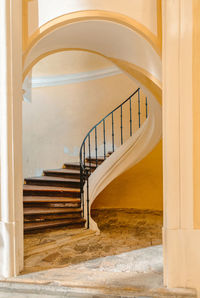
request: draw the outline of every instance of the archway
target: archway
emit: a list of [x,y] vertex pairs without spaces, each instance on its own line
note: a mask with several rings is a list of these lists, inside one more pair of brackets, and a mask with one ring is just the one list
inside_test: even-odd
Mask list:
[[[192,76],[192,65],[196,60],[197,47],[196,38],[197,34],[192,38],[193,32],[198,28],[196,2],[166,1],[163,10],[164,20],[163,24],[164,34],[163,44],[164,102],[164,154],[165,162],[164,166],[165,220],[164,228],[165,250],[165,285],[173,287],[178,286],[199,288],[198,274],[199,270],[198,247],[195,243],[199,241],[198,218],[198,211],[194,213],[193,200],[197,205],[199,200],[196,196],[197,186],[193,184],[194,180],[192,175],[195,168],[195,179],[198,175],[198,166],[195,162],[197,155],[195,151],[195,160],[193,161],[193,150],[197,144],[193,144],[192,137],[194,131],[198,128],[197,121],[193,123],[192,119],[193,113],[192,109],[193,101],[198,102],[196,94],[192,95],[192,77],[198,88],[197,69],[195,68]],[[5,83],[2,91],[2,132],[6,140],[2,146],[2,153],[1,172],[6,175],[1,177],[3,190],[1,199],[5,212],[2,216],[2,238],[4,242],[2,248],[2,271],[5,276],[10,276],[18,273],[23,268],[22,253],[22,247],[21,200],[21,191],[19,183],[21,175],[20,161],[21,155],[21,130],[20,126],[21,116],[21,106],[19,102],[21,85],[16,82],[21,76],[21,10],[21,1],[2,1],[2,9],[4,18],[2,18],[2,38],[4,49],[1,53],[2,65],[2,77],[9,79]],[[169,69],[169,65],[173,65],[173,72]],[[12,94],[5,93],[12,88]],[[8,124],[8,118],[13,120]],[[6,8],[13,8],[7,12]],[[194,48],[191,47],[194,40]],[[194,31],[192,26],[194,20]],[[195,189],[195,195],[192,194]]]
[[[157,55],[153,49],[151,50],[150,50],[152,55],[155,57],[155,61],[156,59],[158,63],[159,64],[155,65],[155,68],[153,72],[157,73],[158,75],[159,71],[160,58],[157,57],[156,55]],[[141,76],[141,74],[137,64],[137,68],[138,69],[134,70],[134,74],[135,72],[138,73],[138,71]],[[38,53],[39,55],[39,51],[37,54],[37,50],[38,49],[34,48],[35,52],[33,50],[32,53],[36,54],[36,57]],[[129,54],[133,48],[134,47],[128,48],[130,47],[126,47],[126,49],[129,49]],[[144,44],[142,40],[140,40],[140,45]],[[138,37],[136,34],[134,38],[138,39]],[[150,70],[151,66],[151,65],[148,65]],[[26,61],[26,63],[28,63],[31,61],[29,59],[29,62]],[[124,62],[125,61],[121,61],[123,65]],[[90,23],[91,25],[95,23]],[[43,40],[47,37],[45,37],[42,41],[45,41]],[[129,68],[126,65],[127,69]],[[107,22],[110,24],[112,23]],[[42,45],[41,43],[40,46],[42,46]],[[40,48],[43,48],[44,51],[44,48],[42,47]],[[45,52],[47,49],[46,47]],[[117,29],[117,28],[118,27],[114,28]],[[145,47],[143,48],[142,46],[143,50]],[[146,54],[148,52],[147,50]],[[116,59],[116,57],[113,58]],[[112,32],[112,27],[111,30]],[[127,33],[128,34],[131,32]],[[48,36],[49,37],[50,33]],[[131,39],[126,39],[129,40]],[[105,23],[104,25],[106,25]],[[121,30],[123,31],[123,29]],[[57,30],[56,32],[58,32]],[[123,36],[123,32],[122,33]],[[72,48],[71,46],[70,48]],[[30,58],[30,56],[28,57]],[[122,58],[121,60],[123,60]],[[119,27],[118,28],[119,30]],[[109,37],[108,38],[109,40]],[[38,47],[38,44],[37,45]],[[132,45],[133,47],[133,44]],[[148,46],[147,47],[148,49]],[[150,47],[151,49],[151,46]],[[138,49],[137,50],[138,52]],[[147,63],[147,60],[146,61]],[[151,75],[152,77],[152,74]],[[145,82],[145,79],[144,80]]]
[[[139,29],[142,29],[128,22],[123,22],[120,15],[117,22],[117,16],[110,18],[108,13],[101,12],[99,17],[97,13],[89,12],[88,18],[82,17],[78,15],[74,14],[63,16],[43,26],[32,38],[29,46],[24,56],[24,78],[35,64],[45,57],[54,53],[73,50],[79,51],[82,50],[87,52],[94,53],[105,58],[115,64],[137,82],[138,86],[142,87],[149,96],[155,98],[161,103],[161,84],[159,80],[161,75],[160,69],[161,63],[158,53],[160,52],[158,44],[153,37],[147,33]],[[87,31],[87,39],[81,38]],[[106,35],[101,33],[106,32]],[[117,41],[120,40],[120,45]]]
[[[37,113],[37,119],[43,119],[43,121],[47,122],[48,117],[44,117],[49,113],[46,113],[42,114],[42,110],[39,107],[39,101],[47,97],[45,100],[47,109],[50,110],[50,115],[52,115],[52,104],[49,100],[49,105],[47,100],[49,96],[53,99],[53,94],[55,95],[54,96],[57,100],[56,101],[59,108],[59,104],[61,93],[57,91],[62,88],[63,87],[57,87],[57,89],[54,87],[57,90],[56,93],[56,97],[53,90],[53,83],[49,84],[48,81],[48,77],[45,76],[51,75],[50,76],[51,81],[52,83],[52,78],[54,67],[55,71],[58,75],[58,66],[55,61],[54,65],[53,63],[53,69],[51,63],[51,59],[52,58],[47,56],[42,62],[44,64],[52,71],[49,74],[46,69],[46,71],[42,73],[45,77],[46,85],[46,88],[44,82],[38,78],[36,77],[35,79],[35,75],[37,76],[34,71],[34,85],[38,86],[39,87],[44,87],[43,91],[39,89],[34,92],[34,97],[37,96],[39,97],[37,101],[38,101],[38,105],[36,105],[37,109],[34,107],[34,103],[36,98],[33,98],[33,106],[28,104],[29,105],[25,104],[27,107],[24,114],[26,118],[24,118],[24,125],[27,125],[27,118],[31,123],[35,117],[33,117],[33,112],[32,108],[34,109],[35,113]],[[58,147],[58,151],[57,153],[62,161],[58,162],[58,164],[54,164],[53,160],[54,156],[50,156],[50,158],[46,164],[47,165],[40,166],[40,168],[46,169],[50,168],[54,168],[55,169],[61,165],[63,160],[65,159],[63,156],[63,152],[59,152],[59,148],[64,146],[65,145],[60,146],[60,144],[56,138],[56,135],[51,135],[51,137],[47,130],[43,137],[42,138],[40,133],[40,137],[36,143],[38,146],[38,149],[36,148],[35,144],[31,142],[31,147],[30,149],[26,147],[25,146],[24,151],[28,157],[24,159],[30,160],[32,157],[32,165],[36,165],[33,167],[38,167],[39,161],[40,158],[40,164],[42,159],[44,162],[46,158],[47,161],[47,152],[42,155],[43,147],[43,140],[41,139],[45,139],[48,133],[48,135],[53,142]],[[122,88],[123,87],[122,82],[122,78],[123,78],[127,77],[124,75],[122,75],[121,81],[121,89],[116,87],[120,85],[116,80],[116,86],[112,92],[114,97],[116,102],[113,102],[113,108],[118,104],[120,104],[126,93],[126,98],[133,90],[131,89],[133,88],[137,90],[137,85],[134,84],[130,78],[126,80],[130,80],[131,87],[133,83],[133,85],[130,90],[127,88],[126,92],[124,92],[126,88]],[[97,120],[95,115],[95,109],[98,109],[99,113],[102,108],[102,105],[104,105],[106,101],[102,101],[107,99],[106,98],[107,98],[111,99],[109,101],[111,105],[112,101],[112,98],[105,94],[105,98],[104,97],[100,98],[96,96],[97,97],[96,99],[94,94],[92,95],[93,99],[89,104],[88,106],[92,106],[92,102],[96,103],[95,104],[95,108],[92,113],[94,117],[94,119],[93,119],[91,114],[89,114],[91,119],[91,126],[88,126],[87,130],[91,129],[92,124],[93,126]],[[64,52],[53,56],[63,57],[66,65],[68,60],[68,58],[73,52]],[[63,136],[64,140],[69,140],[70,134],[64,136],[64,131],[70,126],[65,123],[63,127],[63,131],[60,130],[59,133]],[[84,94],[80,95],[82,92],[80,88],[80,93],[78,97],[81,101],[79,103],[81,111],[84,107],[81,103],[82,99],[86,105],[86,98],[85,100]],[[70,114],[68,115],[65,111],[65,118],[67,118],[73,115],[73,106],[72,104],[73,103],[69,104],[72,110]],[[70,96],[71,102],[72,102],[72,98],[77,105],[77,97],[70,92]],[[42,132],[43,132],[43,128],[42,121],[35,120],[36,123],[40,123],[39,127]],[[106,62],[105,58],[100,59],[99,57],[100,61],[105,61],[105,65],[111,66],[113,65],[109,63],[111,62]],[[68,99],[69,101],[67,88],[65,88],[65,92],[64,92],[66,100],[67,101]],[[54,123],[57,128],[57,124],[53,122],[53,118],[51,121],[50,131],[53,131],[53,127],[52,124]],[[107,106],[108,110],[107,111],[106,109],[102,115],[102,117],[112,108],[109,108],[107,104],[105,107]],[[28,178],[28,166],[30,169],[30,165],[27,165],[26,173],[25,178]],[[37,153],[39,148],[40,150],[41,148],[41,156],[37,157]],[[84,129],[84,123],[79,118],[81,125],[82,129]],[[30,131],[31,132],[30,128],[30,124],[26,129],[28,135]],[[81,55],[81,52],[79,53],[76,51],[73,55],[79,57],[77,54]],[[37,175],[38,171],[34,172],[31,172],[32,176]],[[73,63],[72,59],[70,59],[70,67],[72,67]],[[99,55],[90,54],[89,56],[97,56],[97,61],[99,56]],[[155,163],[150,166],[156,168],[156,161],[155,159]],[[87,57],[87,53],[84,51],[82,55]],[[36,158],[34,159],[31,155],[36,153]],[[55,114],[59,117],[60,116],[56,114],[56,107],[55,105],[54,110]],[[70,145],[69,142],[65,142],[67,147],[68,146]],[[155,244],[155,239],[152,239],[152,244]],[[29,253],[30,255],[31,245],[29,245]],[[48,85],[51,91],[51,95],[48,90]],[[143,174],[143,183],[146,179]],[[99,93],[98,86],[97,87],[96,92]],[[75,123],[74,124],[70,122],[72,126],[72,130]],[[37,131],[34,131],[34,137],[37,133]],[[26,258],[28,262],[27,255],[27,250],[26,252]],[[161,195],[159,204],[160,204],[162,197]],[[138,124],[134,127],[134,131],[137,126]],[[90,90],[91,88],[92,90],[92,85],[90,85]],[[116,101],[117,97],[120,101]],[[28,243],[26,240],[26,248]],[[160,176],[163,174],[160,171]],[[62,63],[60,66],[62,70]],[[50,146],[50,143],[48,143],[48,146]],[[46,147],[46,150],[48,150],[48,147]],[[133,208],[134,204],[133,202],[132,206]],[[152,205],[152,208],[156,208],[155,206],[153,207]],[[46,234],[45,238],[46,240],[47,236]],[[78,116],[78,109],[77,111],[76,110]],[[48,151],[48,157],[50,154],[49,153]],[[146,203],[144,202],[143,207]],[[87,93],[86,95],[85,93],[86,97],[87,99]],[[37,249],[39,252],[39,247]],[[76,68],[73,70],[76,71]],[[72,132],[71,132],[73,135],[73,129]],[[152,149],[155,146],[153,145]],[[160,184],[161,188],[163,187]],[[32,239],[31,242],[34,238],[30,238]],[[103,87],[100,89],[104,89]],[[101,95],[103,95],[102,93],[101,91]],[[64,113],[64,109],[62,109],[63,111]],[[35,126],[37,125],[31,124]],[[67,162],[67,158],[65,161]],[[130,161],[129,159],[129,163],[130,165]],[[146,208],[148,208],[147,206],[146,204]],[[47,127],[47,125],[44,126]],[[43,83],[44,85],[41,84]],[[136,110],[135,111],[137,114]],[[160,139],[160,134],[159,137]],[[54,147],[53,145],[52,148]],[[133,200],[134,202],[134,197]],[[91,94],[91,90],[90,91]],[[117,96],[118,93],[118,97]]]

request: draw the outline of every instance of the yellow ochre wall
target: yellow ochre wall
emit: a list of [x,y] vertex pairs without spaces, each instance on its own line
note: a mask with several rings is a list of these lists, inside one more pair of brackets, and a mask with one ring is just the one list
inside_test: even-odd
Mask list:
[[161,210],[163,209],[162,168],[162,141],[160,141],[158,145],[154,148],[152,152],[140,162],[132,168],[125,172],[108,185],[100,194],[96,199],[92,206],[92,209],[115,208],[131,208],[142,209]]

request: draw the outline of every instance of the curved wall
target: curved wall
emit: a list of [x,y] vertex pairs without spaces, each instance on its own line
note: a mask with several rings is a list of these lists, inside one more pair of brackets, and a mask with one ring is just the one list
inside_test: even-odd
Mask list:
[[119,176],[106,187],[98,196],[92,205],[92,209],[117,208],[134,208],[138,209],[163,210],[163,204],[162,161],[162,141],[153,149],[151,153],[140,162],[130,169]]
[[58,76],[70,74],[77,74],[83,72],[98,71],[101,69],[109,68],[115,66],[110,61],[98,55],[89,52],[81,51],[65,51],[63,52],[59,52],[48,56],[39,61],[34,67],[32,71],[32,78],[36,77],[47,76],[49,77],[58,75]]
[[37,41],[37,42],[30,50],[25,58],[24,65],[24,71],[40,56],[44,55],[48,52],[63,49],[85,49],[99,53],[105,56],[123,60],[136,65],[144,69],[159,80],[161,81],[161,59],[151,44],[140,35],[129,28],[120,24],[109,21],[101,20],[90,20],[88,21],[81,21],[72,23],[56,29]]

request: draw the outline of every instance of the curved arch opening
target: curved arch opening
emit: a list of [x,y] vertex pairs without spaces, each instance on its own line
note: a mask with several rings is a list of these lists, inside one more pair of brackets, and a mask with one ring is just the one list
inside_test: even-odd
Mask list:
[[[34,111],[31,105],[24,112],[24,126],[27,120],[29,124],[26,128],[26,135],[24,139],[28,137],[29,144],[25,146],[24,151],[28,155],[24,157],[25,163],[32,158],[31,157],[35,156],[32,160],[32,164],[35,168],[30,174],[34,176],[42,173],[37,171],[42,169],[57,168],[64,162],[78,159],[77,144],[81,142],[83,137],[87,132],[97,121],[97,117],[101,118],[111,110],[124,99],[129,96],[132,91],[138,87],[137,82],[134,82],[118,69],[119,73],[89,81],[78,81],[68,84],[62,84],[55,86],[36,86],[33,90],[33,100],[32,105],[37,100]],[[38,78],[51,77],[60,77],[67,74],[70,75],[77,74],[84,74],[92,72],[102,70],[113,68],[113,64],[109,60],[94,54],[85,52],[76,52],[65,51],[45,58],[33,68],[33,82],[38,80]],[[100,207],[101,211],[94,210],[93,214],[96,221],[103,218],[108,219],[106,215],[107,210],[103,211]],[[124,233],[124,237],[130,240],[125,245],[119,246],[119,250],[114,253],[127,251],[128,247],[133,240],[133,237],[126,237],[131,234]],[[106,254],[105,253],[106,241],[102,251],[102,256],[113,253],[115,245],[110,247]],[[48,263],[52,264],[46,253],[42,264]],[[160,235],[158,232],[159,224],[158,221],[155,234],[148,233],[151,236],[157,234],[159,239]],[[48,164],[39,166],[38,159],[40,154],[40,163],[46,160]],[[65,144],[61,143],[58,137],[62,129],[63,130],[61,134]],[[46,140],[54,140],[50,143],[47,141],[41,156],[41,149]],[[49,148],[55,145],[55,147],[52,151],[53,155],[49,155]],[[106,224],[101,221],[99,225],[102,228]],[[46,103],[43,102],[43,108],[41,108],[41,102],[44,98]],[[53,154],[58,150],[58,146],[61,150],[60,153]],[[102,199],[99,196],[96,207]],[[100,252],[101,248],[97,248],[97,253],[93,258]],[[111,225],[110,231],[113,232],[113,227],[117,225]],[[54,156],[58,159],[52,164]],[[64,123],[60,118],[62,118],[69,123]],[[87,63],[81,64],[85,58]],[[125,184],[123,180],[117,184]],[[67,132],[67,126],[72,130]],[[148,238],[148,244],[153,239]],[[83,109],[87,109],[87,111],[83,114]],[[127,217],[126,210],[123,217]],[[113,209],[108,206],[104,209]],[[35,137],[39,131],[38,139]],[[35,144],[32,143],[33,135]],[[69,100],[66,103],[66,95]],[[32,137],[29,136],[32,129]],[[61,98],[62,104],[58,103]],[[104,211],[105,217],[101,216]],[[122,233],[123,227],[118,235]],[[82,254],[79,249],[77,253]],[[76,54],[80,55],[80,60]],[[112,205],[116,208],[116,203]],[[117,215],[113,213],[113,218]],[[57,261],[62,262],[62,258]],[[126,199],[128,204],[131,202]],[[98,116],[95,114],[98,110]],[[87,251],[85,257],[88,257]],[[155,217],[150,214],[151,218]],[[40,120],[43,119],[43,124]],[[86,133],[83,133],[84,128]],[[71,143],[69,146],[69,139]],[[160,148],[155,150],[162,150]],[[112,215],[110,219],[112,222]],[[112,236],[107,243],[111,240]],[[50,162],[52,166],[49,166]]]
[[[84,50],[97,53],[109,59],[114,59],[123,61],[131,64],[149,73],[151,77],[156,79],[157,81],[161,81],[161,61],[160,57],[156,51],[157,47],[152,46],[152,38],[149,39],[145,37],[143,31],[127,25],[127,26],[120,21],[120,15],[110,19],[105,17],[98,18],[93,11],[90,11],[91,18],[87,19],[83,18],[73,17],[75,15],[65,15],[55,20],[51,24],[43,25],[47,27],[35,33],[35,37],[24,55],[24,77],[28,72],[39,59],[44,58],[46,54],[62,50],[71,49]],[[87,38],[85,38],[85,32],[87,32]],[[64,21],[66,17],[68,21]]]
[[82,21],[95,20],[99,20],[110,21],[125,26],[135,32],[144,37],[152,46],[159,56],[161,56],[161,47],[160,32],[157,36],[150,31],[147,27],[137,21],[133,18],[116,12],[106,10],[102,10],[98,9],[99,10],[85,10],[81,11],[81,10],[74,12],[65,14],[57,17],[49,21],[44,24],[33,33],[29,40],[27,49],[24,54],[24,59],[26,58],[30,51],[33,46],[41,39],[51,32],[57,29],[67,25]]

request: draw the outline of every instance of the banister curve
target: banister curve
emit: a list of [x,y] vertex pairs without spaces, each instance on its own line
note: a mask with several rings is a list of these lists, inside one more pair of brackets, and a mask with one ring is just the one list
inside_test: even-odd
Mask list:
[[[89,192],[89,177],[94,170],[108,157],[114,152],[117,145],[115,139],[117,132],[117,136],[120,140],[120,146],[130,137],[132,137],[134,125],[138,123],[138,129],[141,125],[148,117],[148,103],[147,98],[141,92],[139,87],[125,100],[119,105],[110,112],[91,128],[85,137],[80,147],[80,191],[82,208],[84,217],[85,209],[87,212],[87,228],[91,227],[90,226],[89,219],[89,207],[90,203]],[[116,131],[114,124],[114,113],[119,110],[120,114],[119,120],[120,126],[118,125],[119,129]],[[99,147],[98,146],[98,134],[97,132],[102,123],[103,134],[103,138]],[[108,147],[105,141],[109,139],[108,138],[108,131],[112,131],[110,138],[110,143]],[[87,199],[85,204],[84,195],[84,185],[86,182]],[[111,127],[106,126],[106,119],[107,121],[110,115],[111,117]],[[94,140],[95,145],[94,152],[94,156],[92,156],[92,137]],[[99,157],[98,150],[103,146],[103,156]],[[124,112],[123,107],[128,103],[129,103],[127,111]],[[137,111],[131,107],[137,103]],[[107,147],[108,149],[111,145],[112,151],[108,151]],[[137,101],[133,99],[135,99],[134,95],[137,95]],[[128,123],[127,125],[127,117],[129,116]],[[123,118],[124,113],[126,113],[125,118]],[[129,137],[127,139],[127,132]],[[92,135],[94,131],[94,136]],[[88,151],[86,148],[87,145]]]
[[119,105],[109,113],[96,124],[90,129],[83,141],[81,145],[81,149],[83,145],[89,134],[100,124],[114,112],[117,110],[122,106],[133,96],[137,93],[140,88],[138,88],[135,92],[130,95],[124,102]]

